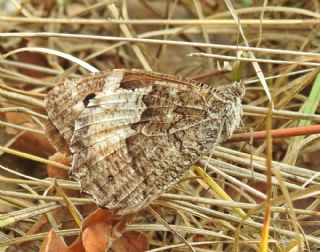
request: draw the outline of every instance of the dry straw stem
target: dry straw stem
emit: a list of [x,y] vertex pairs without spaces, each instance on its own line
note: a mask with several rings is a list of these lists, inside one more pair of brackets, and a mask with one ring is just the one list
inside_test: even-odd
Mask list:
[[[187,245],[182,244],[178,244],[176,245],[171,245],[165,246],[155,249],[148,250],[148,252],[153,252],[166,251],[170,249],[181,248],[185,247]],[[207,245],[218,244],[222,242],[223,241],[212,241],[210,242],[190,242],[189,244],[193,246],[203,246]],[[240,241],[239,243],[240,245],[245,243],[246,245],[249,244],[259,244],[260,241],[258,240],[247,240],[246,242]],[[197,251],[201,252],[204,251],[202,252],[212,251],[210,250],[209,250],[197,248]],[[232,244],[235,242],[233,241],[228,241],[224,240],[223,243],[228,244]],[[276,241],[274,240],[269,240],[269,243],[276,243]]]
[[[7,79],[11,81],[15,81],[19,83],[26,83],[37,86],[44,86],[53,87],[55,84],[48,82],[44,81],[34,78],[28,76],[23,74],[17,73],[17,71],[5,70],[7,69],[0,68],[0,76],[5,79]],[[1,61],[1,56],[0,58],[0,63]]]
[[[162,25],[185,26],[217,26],[220,28],[224,26],[234,26],[237,22],[232,19],[218,19],[214,20],[210,19],[173,19],[169,20],[161,19],[137,19],[123,20],[117,18],[113,19],[110,18],[106,20],[100,19],[71,18],[39,18],[29,17],[31,18],[2,16],[0,17],[0,21],[5,22],[22,22],[27,23],[50,24],[68,24],[97,25],[117,24],[119,25],[123,24],[128,25],[157,25],[162,26]],[[316,13],[312,13],[317,17],[313,19],[262,19],[264,20],[256,19],[241,19],[241,25],[245,27],[246,26],[254,27],[264,25],[262,26],[276,28],[277,26],[289,28],[292,26],[296,29],[298,24],[298,28],[309,28],[314,25],[320,24],[319,17]],[[113,10],[112,5],[108,7]],[[113,13],[114,16],[119,16],[115,14],[117,13]]]
[[73,218],[75,222],[78,226],[79,227],[81,227],[81,224],[83,220],[83,218],[81,214],[78,210],[74,205],[67,195],[66,195],[61,187],[58,183],[57,180],[54,180],[53,185],[57,191],[59,195],[61,195],[67,208],[69,212]]
[[[147,70],[152,70],[147,60],[146,60],[144,55],[138,45],[134,44],[133,43],[132,48],[143,67]],[[108,6],[108,8],[114,18],[118,19],[120,18],[120,14],[118,10],[114,4],[112,4]],[[127,38],[131,38],[133,37],[132,32],[131,32],[126,24],[120,24],[120,28],[124,34]]]
[[[213,238],[217,238],[224,239],[227,243],[231,240],[232,242],[232,237],[225,236],[219,233],[220,232],[215,232],[208,230],[198,228],[194,228],[176,225],[170,225],[170,227],[180,232],[188,233],[198,235],[196,234],[209,236]],[[40,233],[32,235],[26,235],[22,237],[15,238],[1,242],[0,246],[6,246],[12,244],[17,244],[28,241],[39,240],[43,240],[47,236],[47,232],[43,233]],[[161,225],[153,224],[155,225],[136,225],[130,224],[126,226],[126,230],[131,231],[143,231],[148,232],[167,231],[167,229]],[[61,230],[57,231],[57,234],[67,237],[70,236],[78,235],[81,229],[68,229],[66,230]]]
[[40,98],[44,98],[45,96],[45,94],[37,93],[33,92],[29,92],[14,88],[8,86],[4,84],[0,83],[0,88],[13,92],[20,94],[21,94],[33,97]]
[[181,235],[171,226],[155,211],[149,206],[148,205],[148,209],[155,217],[167,230],[172,232],[175,236],[183,242],[191,251],[195,252],[195,249],[189,244],[187,240],[186,241],[182,235]]
[[[250,165],[250,159],[252,159],[254,165],[255,163],[263,165],[266,163],[265,158],[258,156],[242,152],[219,146],[218,145],[212,153],[212,156],[218,158],[220,157],[227,162],[229,161],[232,162],[238,163],[239,165],[243,165],[247,166]],[[284,172],[289,173],[295,176],[296,177],[300,177],[309,178],[317,174],[317,172],[309,169],[296,166],[280,162],[274,161],[272,161],[272,165],[275,166],[280,167],[280,169]],[[264,166],[260,168],[257,165],[257,169],[258,169],[264,172],[265,168]]]
[[[128,20],[110,19],[105,20],[101,19],[71,18],[36,18],[31,16],[25,17],[21,17],[1,16],[0,21],[6,22],[39,23],[55,23],[74,24],[93,25],[97,25],[101,24],[104,25],[110,23],[110,20],[114,20],[116,22],[129,22],[135,19]],[[238,14],[246,14],[255,13],[263,11],[268,12],[274,12],[279,13],[279,12],[304,15],[308,17],[320,18],[320,14],[316,12],[298,8],[278,6],[269,6],[261,7],[258,6],[254,7],[240,8],[234,11]],[[213,21],[219,21],[221,22],[220,18],[225,18],[231,16],[229,11],[224,12],[220,12],[207,17],[203,17],[201,20],[197,20],[198,22]],[[101,5],[114,3],[118,1],[104,1],[104,3],[100,3]],[[90,9],[98,8],[96,7],[98,6],[92,5],[85,11],[90,11]],[[149,23],[149,19],[140,19],[136,22],[141,22],[145,21]],[[166,20],[160,19],[159,22],[163,22],[176,21],[174,20]],[[261,25],[261,20],[255,19],[257,25]],[[283,19],[278,20],[272,19],[278,21],[278,23],[282,23]],[[221,20],[224,21],[229,21],[235,23],[235,20]],[[211,20],[214,18],[219,18],[219,20]],[[300,19],[301,22],[306,19]],[[187,22],[189,19],[185,20],[182,20]],[[270,21],[265,19],[262,21]],[[81,14],[80,12],[75,15]],[[210,19],[208,20],[202,20],[204,19]],[[191,25],[194,25],[193,21]],[[240,20],[245,20],[244,18]],[[224,23],[219,24],[223,25]]]
[[291,61],[289,60],[272,60],[255,58],[255,59],[243,57],[229,56],[216,54],[200,53],[191,53],[186,56],[189,56],[194,57],[192,56],[201,57],[214,58],[228,60],[238,61],[255,62],[264,63],[283,64],[295,64],[299,65],[312,66],[319,67],[320,65],[320,63],[313,62],[309,62],[302,60]]
[[305,52],[286,50],[273,49],[267,48],[249,47],[238,45],[235,46],[231,45],[214,44],[212,43],[210,44],[198,42],[190,42],[169,40],[151,39],[137,38],[130,38],[110,36],[91,35],[75,34],[65,33],[43,32],[22,32],[18,33],[14,32],[7,33],[3,32],[4,33],[0,33],[0,38],[21,37],[27,38],[30,37],[45,37],[45,38],[49,37],[77,39],[88,39],[105,41],[132,42],[137,42],[149,44],[160,44],[178,46],[204,47],[207,48],[223,49],[227,50],[238,51],[240,50],[247,51],[272,54],[283,54],[288,55],[301,56],[320,57],[320,53]]
[[[45,74],[56,75],[64,73],[56,69],[53,69],[46,67],[33,64],[21,62],[17,62],[12,60],[1,59],[1,64],[13,67],[17,67],[30,70],[34,70],[41,73],[47,73]],[[81,77],[77,74],[74,74],[74,73],[69,76],[71,77]],[[20,91],[24,92],[25,91],[19,90]]]
[[[212,199],[204,197],[198,197],[185,195],[181,195],[165,193],[161,195],[160,199],[166,199],[172,201],[170,202],[184,201],[193,203],[197,203],[206,204],[214,206],[219,206],[225,208],[233,208],[252,209],[258,206],[258,205],[259,204],[238,202],[225,200],[216,199]],[[303,214],[315,216],[320,216],[320,212],[316,211],[301,209],[293,209],[294,212],[299,214]],[[287,207],[278,207],[272,206],[271,208],[272,212],[282,213],[286,213],[288,211]]]
[[[303,120],[308,120],[320,123],[320,115],[314,114],[305,114],[300,112],[296,112],[287,110],[280,110],[274,109],[273,112],[273,117],[276,118],[291,119],[298,120],[305,119]],[[263,107],[259,107],[250,105],[243,105],[244,114],[247,115],[256,116],[267,115],[268,109]]]
[[57,162],[45,159],[29,154],[11,149],[1,146],[0,147],[0,151],[2,151],[6,153],[18,156],[24,158],[32,160],[38,162],[46,164],[48,164],[64,169],[69,171],[71,168],[71,167],[58,163]]
[[[29,179],[31,180],[21,179],[17,179],[9,178],[2,176],[0,176],[0,181],[4,183],[19,184],[25,184],[27,185],[40,187],[47,188],[52,185],[53,179],[48,178],[41,180],[34,178]],[[58,180],[59,185],[63,188],[65,189],[80,190],[80,186],[78,182],[69,181],[63,180]],[[21,174],[15,174],[19,176],[23,175],[24,174],[19,173]],[[1,169],[3,168],[0,165]]]
[[27,207],[23,209],[9,213],[1,215],[0,218],[0,228],[2,228],[6,226],[21,220],[27,219],[46,213],[51,212],[51,211],[60,207],[64,205],[63,204],[54,202],[51,202],[46,204],[42,205]]
[[[263,252],[267,252],[268,250],[268,242],[270,226],[271,218],[271,209],[272,187],[272,159],[273,161],[272,150],[273,146],[272,145],[272,107],[270,103],[268,109],[269,109],[266,122],[266,179],[267,193],[267,197],[264,203],[265,209],[264,222],[261,235],[260,251]],[[248,215],[247,219],[250,216]]]
[[[19,244],[24,242],[38,240],[42,240],[47,236],[48,232],[43,232],[45,233],[41,233],[30,235],[25,235],[17,238],[7,239],[3,241],[0,241],[0,247],[5,247],[12,244]],[[68,237],[69,236],[74,236],[79,234],[80,233],[80,229],[69,229],[65,230],[58,230],[57,233],[59,235]]]
[[[53,196],[34,195],[29,193],[14,192],[12,191],[0,190],[0,196],[5,196],[18,198],[22,199],[37,200],[43,200],[50,201],[65,202],[63,197]],[[68,199],[71,201],[75,204],[91,204],[95,202],[91,199],[87,198],[79,198],[69,197]]]
[[5,98],[12,101],[13,100],[30,106],[38,108],[44,109],[44,105],[43,101],[38,100],[25,95],[20,94],[13,92],[7,91],[0,88],[0,95]]
[[[193,214],[199,217],[210,220],[212,218],[216,218],[221,219],[227,221],[225,227],[232,227],[229,231],[235,231],[234,226],[227,223],[236,223],[242,225],[244,224],[250,227],[256,228],[257,230],[261,230],[263,224],[256,222],[245,220],[241,218],[227,214],[225,214],[219,211],[212,210],[212,209],[200,206],[185,202],[177,202],[177,204],[171,204],[173,209],[179,209]],[[270,231],[277,232],[275,233],[287,235],[290,237],[295,237],[295,232],[290,231],[283,229],[270,226]],[[309,235],[305,237],[308,241],[313,242],[320,245],[320,238],[313,236]],[[264,203],[259,206],[260,211],[264,210]],[[256,213],[257,208],[250,212]],[[164,205],[168,206],[168,202]],[[319,188],[315,189],[319,191]],[[293,199],[291,195],[289,196]],[[319,194],[319,192],[316,193]]]
[[8,108],[0,108],[0,113],[14,112],[28,114],[41,119],[46,120],[48,119],[47,116],[41,114],[33,111],[24,107],[12,107]]
[[[251,161],[247,157],[247,159],[235,156],[228,157],[228,154],[220,152],[213,152],[212,155],[213,156],[212,160],[201,159],[200,163],[203,164],[209,163],[207,166],[210,171],[215,171],[217,169],[231,176],[235,176],[239,179],[248,179],[253,180],[264,184],[266,180],[265,171],[265,165],[261,162]],[[285,179],[285,184],[289,189],[293,189],[297,190],[305,187],[299,183],[318,184],[319,180],[319,173],[298,167],[293,167],[292,171],[282,166],[279,166],[281,170],[281,174]],[[241,187],[236,187],[244,193],[247,191],[251,193],[252,195],[257,196],[254,191],[246,190],[240,186]],[[279,181],[274,177],[272,177],[272,182],[274,186],[279,186]],[[233,162],[239,165],[233,165],[229,162]],[[242,168],[238,166],[246,166],[248,168]],[[251,167],[254,171],[247,170]],[[223,157],[224,161],[218,160]],[[305,174],[301,175],[302,172],[305,172]],[[273,165],[277,165],[274,162]],[[314,178],[311,180],[309,179]]]
[[[63,52],[47,48],[35,47],[27,47],[25,48],[20,48],[9,52],[0,56],[0,61],[10,56],[11,55],[22,52],[36,52],[43,53],[47,54],[54,55],[64,58],[77,64],[87,69],[91,72],[96,72],[100,71],[86,62],[69,54],[63,53]],[[55,84],[51,85],[54,86],[54,85]]]
[[[223,162],[218,160],[211,160],[211,158],[208,158],[206,163],[205,164],[204,160],[200,160],[200,164],[202,164],[209,172],[209,174],[214,174],[217,176],[219,176],[219,180],[223,180],[227,183],[239,189],[239,192],[241,189],[242,194],[250,194],[262,200],[266,200],[266,195],[263,193],[255,189],[243,182],[233,176],[231,176],[227,174],[222,170],[224,169],[219,169],[219,165],[231,168],[228,163]],[[214,165],[213,167],[212,163],[216,163],[215,167]],[[255,175],[254,172],[253,175]]]
[[[207,166],[209,171],[215,171],[215,169],[218,169],[227,174],[231,176],[235,176],[239,178],[246,179],[251,179],[255,181],[255,182],[259,182],[265,184],[266,180],[266,175],[257,172],[253,172],[247,169],[241,168],[238,167],[228,163],[222,162],[216,159],[212,159]],[[245,193],[249,191],[252,195],[256,196],[256,193],[253,193],[253,190],[244,190],[247,188],[239,186],[234,189],[237,190],[241,190],[241,194],[247,198],[251,198]],[[289,181],[284,184],[290,189],[302,189],[303,187],[295,184]],[[263,170],[264,173],[265,171],[265,166],[257,164],[253,164],[253,167],[258,169],[256,170]],[[274,177],[272,177],[272,182],[274,186],[278,186],[279,185],[279,181]],[[245,161],[241,160],[242,161],[238,161],[238,163],[245,163]],[[201,162],[202,165],[205,162]],[[249,161],[247,165],[248,167],[249,165]],[[290,174],[289,176],[285,176],[290,178]],[[284,176],[286,175],[284,172]]]
[[[207,174],[205,172],[201,167],[197,166],[195,166],[194,169],[196,174],[197,174],[201,177],[203,181],[207,183],[210,188],[215,191],[215,192],[221,200],[222,199],[229,201],[233,201],[232,199],[219,185]],[[238,216],[243,217],[245,216],[245,214],[243,210],[239,208],[237,208],[233,210]]]
[[22,126],[11,123],[8,123],[0,120],[0,126],[12,128],[24,131],[26,131],[42,135],[46,134],[44,133],[45,132],[40,130],[34,129],[27,127]]

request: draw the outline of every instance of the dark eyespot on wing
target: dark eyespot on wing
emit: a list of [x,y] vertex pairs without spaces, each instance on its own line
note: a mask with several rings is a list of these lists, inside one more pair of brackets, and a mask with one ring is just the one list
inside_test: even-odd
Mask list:
[[87,107],[91,99],[92,100],[95,96],[96,98],[96,94],[94,93],[92,93],[88,95],[83,99],[83,103],[85,107]]

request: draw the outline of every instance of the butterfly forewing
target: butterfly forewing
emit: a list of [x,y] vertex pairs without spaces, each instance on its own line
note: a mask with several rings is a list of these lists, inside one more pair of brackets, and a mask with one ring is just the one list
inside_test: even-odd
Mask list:
[[49,135],[49,139],[56,149],[65,153],[66,151],[58,141],[50,140],[57,137],[50,137],[56,128],[60,135],[65,141],[69,145],[71,137],[73,136],[74,125],[75,121],[85,107],[85,98],[92,94],[101,90],[105,84],[103,76],[109,74],[109,70],[92,76],[80,78],[68,81],[68,80],[59,85],[49,92],[45,100],[45,105],[49,119],[47,123],[46,130],[47,135]]

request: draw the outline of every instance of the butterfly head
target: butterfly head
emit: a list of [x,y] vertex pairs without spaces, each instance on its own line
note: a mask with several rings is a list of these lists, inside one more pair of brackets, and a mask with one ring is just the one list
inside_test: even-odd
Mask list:
[[243,82],[239,81],[225,86],[221,86],[212,90],[207,99],[207,110],[209,115],[214,121],[218,119],[223,126],[221,128],[222,130],[221,135],[222,139],[226,139],[230,138],[234,130],[239,126],[243,112],[242,111],[241,101],[245,94],[245,87]]
[[231,87],[233,90],[233,91],[238,97],[243,98],[245,94],[245,86],[243,81],[241,79],[240,81],[232,83],[231,86]]
[[241,103],[241,99],[244,97],[245,93],[245,86],[243,82],[244,81],[237,81],[229,85],[221,86],[212,89],[210,93],[208,93],[207,100],[207,106],[215,110],[225,106],[230,103]]
[[243,113],[241,103],[241,101],[245,94],[245,86],[242,80],[231,84],[230,86],[226,87],[225,93],[228,101],[225,105],[225,112],[224,117],[225,123],[224,121],[225,127],[224,125],[225,131],[225,138],[227,139],[231,137],[235,129],[239,126]]

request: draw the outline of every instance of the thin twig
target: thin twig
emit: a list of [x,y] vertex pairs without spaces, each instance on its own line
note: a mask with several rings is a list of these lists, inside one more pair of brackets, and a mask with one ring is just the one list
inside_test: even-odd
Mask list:
[[[320,134],[320,125],[309,125],[309,126],[278,129],[272,130],[271,133],[272,138],[285,138],[289,137],[305,135]],[[265,140],[266,138],[266,131],[258,131],[256,132],[250,133],[236,134],[231,137],[231,139],[227,140],[228,143],[235,142],[249,141],[251,139],[255,141],[258,140]]]
[[302,52],[290,50],[284,50],[264,48],[249,47],[238,45],[235,46],[231,45],[213,44],[209,44],[198,42],[191,42],[168,40],[153,39],[135,38],[107,36],[91,35],[63,33],[45,32],[14,32],[6,33],[2,32],[4,33],[0,33],[0,38],[13,37],[25,37],[23,38],[32,37],[56,37],[65,38],[84,39],[88,39],[106,41],[116,41],[137,42],[151,44],[164,44],[176,46],[182,46],[203,47],[221,49],[238,51],[240,50],[265,53],[276,54],[283,54],[288,55],[301,56],[320,57],[320,54],[316,53],[308,52]]
[[[49,24],[71,24],[94,25],[119,24],[136,25],[169,25],[184,26],[189,25],[196,26],[213,25],[221,27],[222,26],[233,26],[237,23],[232,19],[132,19],[128,20],[118,19],[97,19],[75,18],[34,18],[36,17],[29,18],[17,17],[1,16],[0,21],[5,22],[15,22]],[[310,26],[319,24],[320,20],[317,18],[310,19],[262,19],[264,20],[256,19],[241,19],[241,26],[257,26],[261,25],[274,27],[279,26],[294,26],[296,29],[299,24],[299,28],[304,27],[310,28]]]
[[72,168],[70,167],[65,165],[57,162],[41,158],[33,155],[15,150],[3,147],[4,146],[0,146],[0,151],[2,151],[6,153],[12,154],[17,156],[35,161],[46,164],[49,164],[69,171]]

